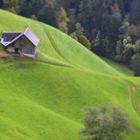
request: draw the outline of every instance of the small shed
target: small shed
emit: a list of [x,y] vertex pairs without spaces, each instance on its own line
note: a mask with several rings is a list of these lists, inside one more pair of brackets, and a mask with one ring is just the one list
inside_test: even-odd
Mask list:
[[2,35],[1,39],[1,43],[5,51],[6,51],[11,54],[16,54],[14,55],[22,56],[35,57],[36,55],[36,50],[38,46],[39,42],[39,39],[28,27],[25,31],[21,32],[3,32]]

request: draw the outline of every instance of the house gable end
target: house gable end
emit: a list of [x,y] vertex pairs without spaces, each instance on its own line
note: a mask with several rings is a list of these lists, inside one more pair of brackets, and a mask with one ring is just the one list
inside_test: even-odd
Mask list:
[[39,43],[39,40],[37,36],[28,28],[23,32],[23,34],[37,47]]

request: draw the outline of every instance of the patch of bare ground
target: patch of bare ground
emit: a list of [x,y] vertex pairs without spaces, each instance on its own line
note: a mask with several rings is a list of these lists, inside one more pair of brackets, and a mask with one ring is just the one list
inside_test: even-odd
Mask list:
[[0,51],[0,58],[6,58],[10,57],[10,54],[8,52],[4,51]]

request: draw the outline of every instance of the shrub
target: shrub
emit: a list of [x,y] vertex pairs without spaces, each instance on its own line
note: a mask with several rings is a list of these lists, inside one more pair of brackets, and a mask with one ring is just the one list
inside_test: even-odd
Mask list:
[[126,116],[121,110],[117,108],[112,108],[114,107],[104,105],[104,106],[97,108],[90,108],[86,109],[86,116],[84,122],[85,128],[82,132],[82,140],[122,140],[122,134],[125,133],[131,132],[131,127]]

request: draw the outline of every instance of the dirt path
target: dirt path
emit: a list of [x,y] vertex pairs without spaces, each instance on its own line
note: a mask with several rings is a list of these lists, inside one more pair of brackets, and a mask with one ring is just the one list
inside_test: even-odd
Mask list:
[[134,110],[140,119],[140,111],[137,105],[136,96],[136,86],[131,82],[127,80],[129,92],[129,99],[132,106]]

